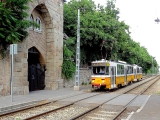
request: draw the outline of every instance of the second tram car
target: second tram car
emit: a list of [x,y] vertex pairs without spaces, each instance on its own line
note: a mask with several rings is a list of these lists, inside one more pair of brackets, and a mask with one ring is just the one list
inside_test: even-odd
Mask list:
[[118,62],[106,60],[103,59],[98,61],[93,61],[92,64],[92,68],[91,83],[93,88],[98,88],[111,89],[118,88],[118,87],[127,85],[132,82],[135,81],[142,79],[142,67],[141,67],[137,65],[132,65],[125,63],[127,62],[119,61]]

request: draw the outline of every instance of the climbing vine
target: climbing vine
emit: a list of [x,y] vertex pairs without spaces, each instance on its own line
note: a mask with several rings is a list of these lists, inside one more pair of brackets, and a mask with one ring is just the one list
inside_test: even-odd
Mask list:
[[65,40],[67,41],[63,43],[65,43],[63,47],[63,58],[62,71],[62,75],[64,79],[69,80],[71,78],[73,78],[75,71],[75,64],[72,58],[73,56],[73,52],[70,50],[69,50],[67,46],[70,44],[72,44],[71,39],[67,39],[69,40]]

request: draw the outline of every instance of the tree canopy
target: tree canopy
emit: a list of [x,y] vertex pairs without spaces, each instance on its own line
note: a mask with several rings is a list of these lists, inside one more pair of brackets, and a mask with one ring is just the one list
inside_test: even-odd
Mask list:
[[2,56],[3,57],[5,56],[5,52],[9,44],[17,43],[18,42],[24,40],[24,39],[28,34],[26,29],[30,26],[30,24],[29,20],[25,19],[28,17],[27,11],[26,11],[28,8],[27,3],[32,0],[1,0],[0,5],[0,53]]
[[[152,57],[148,52],[146,48],[142,46],[138,43],[133,40],[130,35],[129,26],[123,21],[119,21],[119,9],[115,7],[115,0],[108,0],[106,4],[106,8],[100,5],[96,6],[94,2],[91,0],[83,0],[79,1],[75,0],[71,0],[71,1],[65,4],[64,5],[64,32],[69,36],[69,40],[73,41],[71,44],[67,46],[69,50],[73,52],[73,55],[75,55],[76,50],[77,26],[77,10],[80,9],[80,29],[81,45],[80,43],[81,51],[81,65],[86,64],[90,65],[91,61],[100,59],[115,60],[120,60],[125,61],[130,64],[136,64],[143,67],[143,71],[146,72],[152,67]],[[154,60],[154,66],[158,65],[156,60]]]

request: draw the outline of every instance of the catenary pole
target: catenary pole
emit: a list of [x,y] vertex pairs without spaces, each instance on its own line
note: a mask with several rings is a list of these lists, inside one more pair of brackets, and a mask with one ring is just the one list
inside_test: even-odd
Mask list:
[[75,80],[75,87],[74,88],[75,90],[79,90],[80,82],[80,74],[79,70],[80,66],[80,9],[78,9],[78,16],[77,29],[77,41],[76,54],[76,67]]

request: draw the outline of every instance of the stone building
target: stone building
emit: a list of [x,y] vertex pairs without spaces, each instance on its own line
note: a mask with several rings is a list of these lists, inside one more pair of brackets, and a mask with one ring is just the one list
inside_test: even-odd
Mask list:
[[[28,19],[37,23],[41,27],[35,28],[37,27],[32,26],[28,29],[29,35],[23,42],[19,43],[18,44],[18,54],[14,56],[14,75],[13,90],[13,94],[19,94],[23,95],[25,94],[29,94],[29,91],[33,91],[37,90],[46,89],[54,90],[58,88],[58,83],[61,79],[61,67],[63,59],[63,0],[33,0],[35,1],[29,3],[29,7],[28,14],[30,15]],[[9,54],[9,49],[8,47],[7,53],[7,57],[3,58],[5,59],[0,59],[0,95],[10,95],[10,78],[11,70],[10,72],[11,66],[11,57]]]

